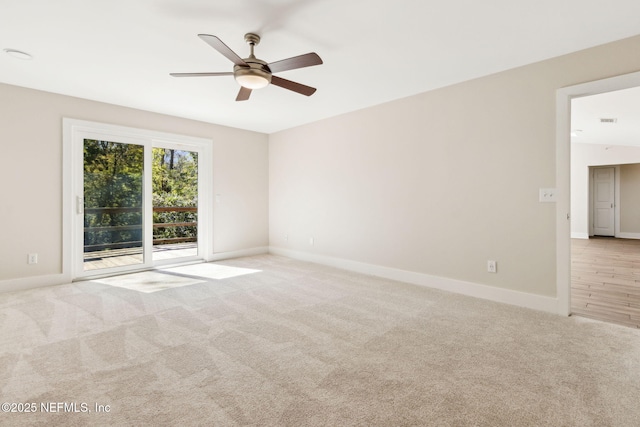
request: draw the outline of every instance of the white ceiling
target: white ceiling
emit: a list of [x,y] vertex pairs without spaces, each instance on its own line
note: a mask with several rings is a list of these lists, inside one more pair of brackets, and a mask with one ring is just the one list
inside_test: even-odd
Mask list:
[[[572,99],[572,117],[571,122],[572,142],[581,143],[612,145],[640,146],[640,87],[606,93],[585,97]],[[614,119],[616,122],[601,122],[601,119]]]
[[[10,48],[25,51],[34,56],[29,62],[0,54],[0,82],[80,97],[219,124],[269,133],[325,118],[634,35],[640,31],[640,0],[544,0],[530,1],[506,0],[395,0],[117,0],[101,1],[79,0],[0,0],[0,49]],[[232,63],[197,37],[200,32],[216,35],[243,58],[249,53],[243,34],[254,31],[263,37],[255,52],[260,59],[270,62],[314,51],[324,59],[324,65],[284,72],[279,76],[319,88],[310,98],[273,86],[253,92],[250,101],[234,102],[239,87],[231,77],[170,78],[169,72],[232,71]]]

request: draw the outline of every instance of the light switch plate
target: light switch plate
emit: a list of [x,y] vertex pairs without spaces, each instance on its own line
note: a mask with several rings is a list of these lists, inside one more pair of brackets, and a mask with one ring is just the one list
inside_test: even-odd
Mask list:
[[557,200],[557,189],[555,188],[540,188],[539,193],[539,201],[542,202],[556,202]]

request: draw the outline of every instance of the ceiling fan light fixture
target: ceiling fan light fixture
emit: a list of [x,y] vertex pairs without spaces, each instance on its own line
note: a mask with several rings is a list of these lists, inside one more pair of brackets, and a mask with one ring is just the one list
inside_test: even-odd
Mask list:
[[235,76],[237,82],[242,86],[248,89],[259,89],[265,87],[269,84],[269,80],[263,76],[250,74],[246,74],[242,75]]
[[265,70],[262,63],[250,61],[252,62],[247,62],[250,67],[234,66],[234,76],[237,82],[242,86],[248,89],[259,89],[265,87],[271,83],[271,73]]

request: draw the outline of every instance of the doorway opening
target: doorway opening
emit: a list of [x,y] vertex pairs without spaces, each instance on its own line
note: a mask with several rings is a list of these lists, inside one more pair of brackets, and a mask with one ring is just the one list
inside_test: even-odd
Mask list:
[[[558,165],[559,187],[563,184],[562,176],[571,177],[570,188],[566,181],[571,212],[570,222],[558,220],[558,302],[566,302],[567,314],[573,314],[628,326],[640,327],[640,282],[635,282],[640,275],[640,223],[629,219],[639,217],[640,207],[634,200],[640,184],[640,179],[633,179],[635,166],[628,163],[640,161],[640,147],[636,145],[640,131],[640,121],[635,119],[640,108],[640,73],[633,74],[558,90],[558,107],[569,107],[569,117],[566,121],[560,120],[558,130]],[[563,143],[569,160],[569,174],[561,173]],[[564,240],[570,236],[565,259],[563,252]],[[563,206],[558,204],[558,214],[562,215]]]

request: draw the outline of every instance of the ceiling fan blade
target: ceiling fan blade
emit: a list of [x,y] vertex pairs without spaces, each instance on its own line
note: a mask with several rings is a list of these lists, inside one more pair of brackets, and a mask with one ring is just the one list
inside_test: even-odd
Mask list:
[[308,54],[301,55],[294,57],[278,61],[268,64],[269,67],[272,73],[282,72],[283,71],[307,67],[310,66],[319,65],[323,63],[322,59],[315,53],[306,53]]
[[298,83],[285,79],[272,75],[271,83],[277,86],[299,93],[303,95],[310,96],[316,91],[316,88],[311,87]]
[[233,62],[234,64],[243,66],[247,66],[249,65],[232,50],[217,37],[212,35],[204,34],[197,35],[204,41],[223,55]]
[[176,77],[195,77],[216,76],[228,76],[233,75],[233,72],[198,72],[196,73],[170,73],[171,76]]
[[243,101],[248,100],[251,94],[252,90],[253,89],[246,88],[241,86],[240,90],[237,96],[236,101]]

